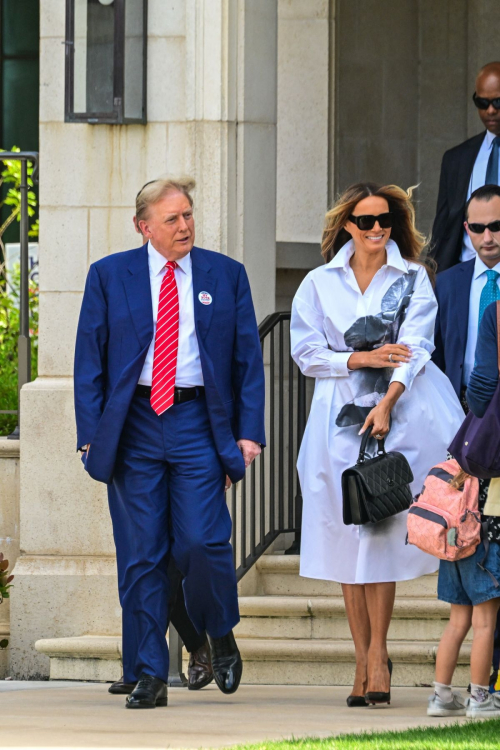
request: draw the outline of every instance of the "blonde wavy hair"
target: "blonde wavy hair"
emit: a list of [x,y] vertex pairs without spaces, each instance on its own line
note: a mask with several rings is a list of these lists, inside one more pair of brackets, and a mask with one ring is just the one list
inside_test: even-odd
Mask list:
[[193,205],[193,199],[191,195],[196,183],[194,179],[190,177],[179,177],[177,178],[159,178],[146,183],[141,189],[136,197],[136,221],[138,227],[139,221],[147,219],[149,207],[159,201],[170,192],[179,192],[185,195],[192,207]]
[[339,196],[334,205],[326,214],[321,246],[325,262],[329,262],[351,238],[351,234],[344,228],[346,224],[358,203],[365,198],[371,196],[378,196],[385,199],[393,216],[393,225],[391,231],[391,237],[397,244],[403,259],[425,265],[430,276],[434,278],[435,270],[431,262],[425,255],[427,239],[415,226],[415,212],[412,200],[413,188],[409,188],[407,192],[395,185],[389,185],[381,186],[374,183],[357,183],[349,187]]

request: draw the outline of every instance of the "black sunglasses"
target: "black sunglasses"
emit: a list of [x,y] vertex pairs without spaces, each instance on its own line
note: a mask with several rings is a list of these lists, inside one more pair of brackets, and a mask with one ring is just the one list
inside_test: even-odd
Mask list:
[[482,97],[478,97],[474,91],[473,98],[473,102],[477,108],[483,110],[487,110],[491,104],[496,110],[500,110],[500,97],[498,97],[491,99],[486,98]]
[[357,216],[353,214],[349,215],[349,220],[356,224],[358,228],[363,231],[369,230],[373,228],[377,221],[381,228],[388,228],[392,227],[393,215],[391,212],[387,212],[376,215],[361,215]]
[[495,233],[500,231],[500,220],[496,220],[488,224],[476,223],[468,223],[468,229],[475,234],[483,234],[487,228],[491,232]]

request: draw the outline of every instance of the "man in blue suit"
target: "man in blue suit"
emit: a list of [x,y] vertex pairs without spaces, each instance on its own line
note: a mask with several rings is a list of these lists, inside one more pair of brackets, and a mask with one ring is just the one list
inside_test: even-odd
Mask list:
[[496,185],[486,185],[474,191],[466,205],[464,226],[477,255],[474,259],[457,264],[437,276],[435,292],[438,302],[438,312],[436,320],[434,362],[445,372],[466,410],[465,392],[474,364],[479,323],[486,306],[500,297],[500,187]]
[[183,585],[189,616],[199,633],[206,629],[210,642],[214,675],[219,688],[227,694],[236,691],[241,678],[241,660],[232,630],[239,620],[236,583],[230,540],[231,526],[224,490],[241,478],[264,444],[264,372],[257,326],[247,277],[243,265],[223,255],[194,247],[193,180],[157,180],[145,186],[136,197],[137,225],[148,242],[141,248],[105,257],[90,267],[78,327],[75,360],[75,405],[77,425],[77,444],[90,477],[106,483],[117,555],[119,595],[122,608],[124,682],[138,684],[125,703],[128,708],[148,708],[167,704],[168,651],[165,638],[169,591],[167,567],[170,554],[184,576]]

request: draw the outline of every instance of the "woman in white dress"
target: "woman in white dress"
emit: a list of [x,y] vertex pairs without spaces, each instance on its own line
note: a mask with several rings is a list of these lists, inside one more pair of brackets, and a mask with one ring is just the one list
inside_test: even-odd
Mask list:
[[380,187],[369,183],[355,185],[347,189],[327,215],[321,250],[327,264],[310,272],[297,291],[292,307],[291,330],[292,356],[304,375],[316,378],[313,401],[298,460],[298,468],[304,501],[301,550],[301,576],[340,582],[356,653],[355,681],[348,705],[368,705],[365,699],[390,702],[390,662],[387,649],[387,634],[394,604],[396,581],[412,579],[437,570],[437,559],[406,543],[406,512],[376,524],[344,526],[342,518],[341,474],[357,461],[362,433],[370,426],[374,436],[387,436],[385,449],[402,452],[409,461],[415,480],[411,490],[417,495],[431,466],[446,459],[448,446],[465,416],[448,378],[430,361],[437,304],[426,267],[419,260],[425,240],[415,227],[414,211],[409,195],[396,186]]

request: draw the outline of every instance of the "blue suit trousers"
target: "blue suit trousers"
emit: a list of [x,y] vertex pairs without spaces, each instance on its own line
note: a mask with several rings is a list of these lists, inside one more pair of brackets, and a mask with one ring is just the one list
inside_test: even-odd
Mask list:
[[184,577],[183,585],[188,614],[198,632],[205,630],[213,639],[227,634],[239,621],[236,579],[230,542],[231,522],[225,499],[225,474],[214,443],[204,395],[199,395],[195,400],[173,406],[160,416],[155,415],[148,399],[137,396],[133,398],[120,440],[112,483],[107,487],[117,555],[119,595],[122,608],[123,668],[125,682],[135,682],[142,671],[166,681],[169,669],[168,649],[165,636],[168,619],[169,583],[167,568],[171,554]]

